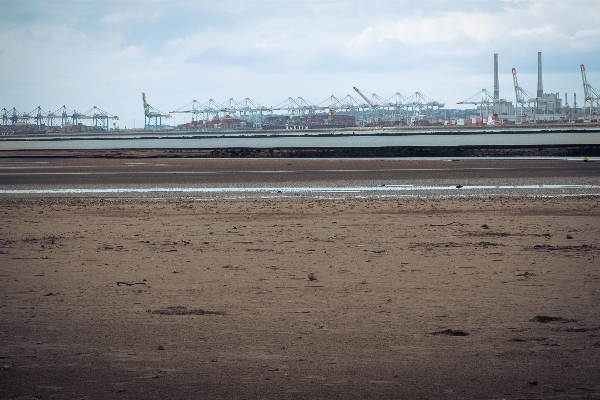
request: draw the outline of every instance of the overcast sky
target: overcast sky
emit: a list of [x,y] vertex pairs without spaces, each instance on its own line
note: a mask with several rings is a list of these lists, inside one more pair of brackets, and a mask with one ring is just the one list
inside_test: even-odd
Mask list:
[[[579,64],[585,64],[589,83],[600,88],[600,8],[598,0],[280,0],[0,0],[0,107],[27,112],[39,106],[46,111],[53,111],[64,105],[70,110],[85,111],[95,106],[120,117],[119,126],[143,126],[143,111],[141,93],[145,91],[150,105],[167,112],[177,109],[194,100],[203,103],[211,99],[221,104],[231,98],[240,101],[247,97],[266,106],[275,106],[289,97],[302,97],[317,104],[332,95],[343,97],[354,93],[352,86],[388,99],[397,92],[408,96],[418,91],[450,108],[484,88],[493,91],[493,53],[499,53],[500,96],[514,102],[511,68],[516,68],[520,86],[535,95],[537,82],[537,51],[543,52],[544,92],[567,94],[570,106],[575,92],[581,106],[583,93]],[[188,114],[175,114],[176,124],[191,120]]]

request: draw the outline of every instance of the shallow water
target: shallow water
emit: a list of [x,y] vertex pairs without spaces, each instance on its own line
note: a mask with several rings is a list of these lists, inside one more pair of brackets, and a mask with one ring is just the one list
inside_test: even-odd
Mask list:
[[388,133],[384,134],[376,132],[356,134],[337,134],[322,136],[311,134],[266,133],[261,135],[251,134],[242,135],[238,134],[219,135],[209,134],[154,136],[150,138],[140,137],[103,136],[71,137],[67,136],[26,138],[22,137],[0,137],[0,150],[85,150],[134,149],[169,149],[173,148],[190,149],[203,148],[207,149],[222,148],[280,148],[325,147],[329,148],[344,147],[428,146],[514,145],[581,145],[600,144],[600,133],[596,131],[574,132],[546,132],[532,131],[527,133],[514,133],[506,132],[425,134]]
[[285,198],[313,198],[317,199],[330,198],[393,198],[416,197],[462,197],[466,196],[487,197],[506,196],[513,197],[546,196],[554,197],[561,196],[600,196],[600,185],[557,185],[495,185],[435,186],[396,185],[343,187],[224,187],[182,187],[178,188],[158,187],[136,188],[76,188],[54,189],[24,189],[0,190],[0,197],[10,198],[19,197],[85,197],[162,199],[175,198],[212,199],[262,199]]

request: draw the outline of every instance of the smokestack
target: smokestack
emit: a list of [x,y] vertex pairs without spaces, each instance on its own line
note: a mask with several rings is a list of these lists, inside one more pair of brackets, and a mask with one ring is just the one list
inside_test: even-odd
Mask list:
[[498,70],[498,55],[496,52],[494,55],[494,95],[493,93],[494,100],[499,100],[499,91]]
[[538,51],[538,77],[537,94],[537,98],[542,98],[543,96],[542,72],[542,53]]

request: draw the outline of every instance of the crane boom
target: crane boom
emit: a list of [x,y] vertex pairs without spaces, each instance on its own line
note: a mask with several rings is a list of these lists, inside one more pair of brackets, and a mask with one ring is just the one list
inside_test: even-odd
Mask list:
[[584,64],[581,64],[580,67],[582,78],[584,93],[584,106],[583,104],[584,119],[586,113],[585,111],[586,105],[589,101],[589,115],[590,121],[593,114],[597,115],[598,110],[600,107],[600,90],[596,88],[589,83],[587,79],[586,72]]
[[354,90],[368,103],[371,108],[376,108],[377,106],[372,103],[357,87],[353,87]]
[[585,68],[584,64],[581,64],[580,67],[583,85],[584,93],[584,98],[587,97],[587,79],[586,75]]
[[514,85],[515,93],[516,97],[516,101],[518,104],[519,100],[519,88],[516,70],[515,68],[512,68],[513,81]]
[[146,96],[144,92],[142,92],[143,104],[144,108],[144,112],[146,117],[149,116],[149,108],[146,100]]
[[589,91],[589,85],[587,81],[586,71],[585,68],[584,64],[581,64],[580,67],[582,77],[584,93],[584,98],[586,102],[590,96]]

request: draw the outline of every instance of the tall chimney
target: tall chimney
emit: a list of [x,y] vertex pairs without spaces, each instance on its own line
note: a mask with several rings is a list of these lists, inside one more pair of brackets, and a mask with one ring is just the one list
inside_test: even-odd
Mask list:
[[494,55],[494,95],[493,93],[494,100],[499,100],[499,91],[498,70],[498,55],[496,52]]
[[537,94],[537,98],[542,98],[543,96],[542,72],[542,53],[538,51],[538,77]]

